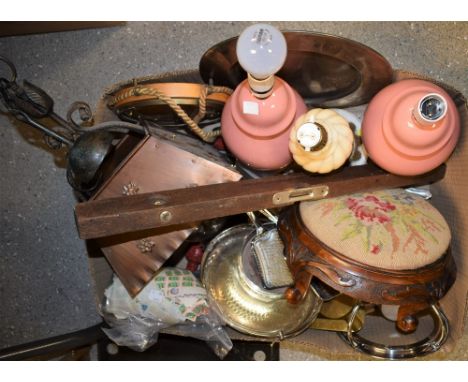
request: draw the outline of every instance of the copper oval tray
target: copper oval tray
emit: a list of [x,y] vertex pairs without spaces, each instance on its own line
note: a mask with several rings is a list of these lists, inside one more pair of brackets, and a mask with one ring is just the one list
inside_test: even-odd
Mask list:
[[[358,105],[366,103],[380,90],[392,82],[393,72],[391,65],[383,56],[368,46],[346,38],[314,32],[298,31],[284,31],[288,47],[288,55],[282,69],[276,74],[294,87],[309,105],[328,107],[345,107]],[[234,88],[246,77],[246,73],[239,65],[236,54],[236,48],[237,36],[219,43],[206,51],[200,61],[199,68],[202,79],[207,83]]]

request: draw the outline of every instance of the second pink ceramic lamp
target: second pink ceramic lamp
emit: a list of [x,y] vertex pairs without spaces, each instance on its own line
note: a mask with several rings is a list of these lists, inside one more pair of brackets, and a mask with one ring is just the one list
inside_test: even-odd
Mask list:
[[370,158],[378,165],[391,173],[410,176],[425,173],[435,168],[444,162],[454,150],[460,134],[460,118],[454,103],[448,94],[441,88],[429,82],[420,80],[403,80],[388,86],[378,93],[370,102],[364,116],[362,127],[362,139]]
[[307,108],[299,94],[284,81],[274,75],[283,65],[286,58],[287,50],[286,40],[280,31],[268,24],[256,24],[245,29],[239,37],[237,43],[237,55],[240,64],[248,74],[248,78],[239,85],[225,105],[222,116],[222,136],[229,150],[243,163],[253,168],[261,170],[272,170],[284,168],[292,162],[292,158],[288,145],[290,132],[297,118],[306,112]]

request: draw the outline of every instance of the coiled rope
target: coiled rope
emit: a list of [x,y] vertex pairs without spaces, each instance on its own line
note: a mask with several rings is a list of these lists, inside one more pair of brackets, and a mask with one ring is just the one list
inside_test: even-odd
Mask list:
[[227,87],[206,85],[202,86],[199,98],[199,109],[197,115],[192,119],[179,105],[174,99],[159,90],[139,85],[135,82],[133,87],[120,94],[115,96],[111,96],[108,102],[108,106],[112,107],[130,97],[147,96],[152,96],[166,103],[188,126],[191,130],[205,142],[211,142],[216,137],[220,135],[220,130],[207,132],[200,128],[197,124],[206,116],[206,104],[208,95],[215,93],[222,93],[231,95],[233,91]]

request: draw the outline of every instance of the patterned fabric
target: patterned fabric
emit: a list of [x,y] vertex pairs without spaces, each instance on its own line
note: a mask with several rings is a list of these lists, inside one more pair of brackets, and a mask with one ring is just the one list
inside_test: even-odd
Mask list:
[[[152,281],[153,286],[162,291],[166,299],[177,306],[180,313],[188,320],[195,321],[197,317],[203,314],[207,314],[208,305],[206,292],[201,283],[190,271],[182,269],[168,267],[163,269],[158,274]],[[139,294],[137,298],[141,296]]]
[[300,204],[300,214],[305,225],[317,238],[329,247],[345,256],[364,264],[390,270],[416,269],[432,263],[441,257],[447,249],[451,240],[450,230],[442,215],[428,202],[401,189],[396,189],[367,193],[361,193],[330,199],[312,202],[304,202]]

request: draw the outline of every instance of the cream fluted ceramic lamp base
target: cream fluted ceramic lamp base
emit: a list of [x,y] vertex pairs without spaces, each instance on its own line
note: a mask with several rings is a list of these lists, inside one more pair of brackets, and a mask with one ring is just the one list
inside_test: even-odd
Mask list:
[[333,110],[316,108],[310,111],[298,118],[290,134],[289,148],[294,160],[306,170],[310,172],[319,173],[327,173],[336,169],[344,164],[351,154],[353,148],[354,138],[353,133],[345,119]]

